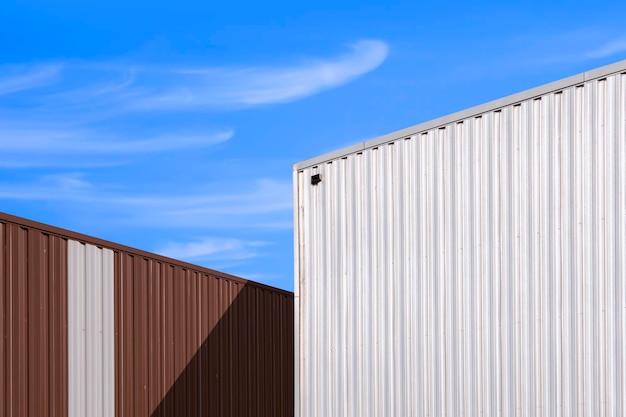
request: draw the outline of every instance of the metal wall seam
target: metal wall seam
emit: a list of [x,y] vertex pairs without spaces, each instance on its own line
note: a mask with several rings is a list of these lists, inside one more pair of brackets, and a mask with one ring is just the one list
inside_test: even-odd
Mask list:
[[[299,366],[296,365],[300,363],[299,347],[301,338],[300,333],[301,328],[299,319],[300,313],[299,307],[300,301],[299,297],[300,289],[300,283],[299,281],[294,284],[294,313],[293,317],[294,329],[293,337],[294,373],[294,378],[293,382],[295,387],[300,385],[300,377]],[[303,207],[300,206],[301,199],[299,194],[303,187],[301,183],[301,176],[298,172],[294,171],[292,175],[293,181],[293,210],[294,219],[299,219],[295,221],[294,238],[294,247],[297,247],[298,242],[303,238],[302,229],[304,226],[302,218]],[[300,404],[299,391],[294,389],[294,402],[293,407],[294,415],[300,415]],[[294,277],[298,277],[302,275],[300,271],[302,265],[299,255],[294,258]]]
[[[297,312],[298,416],[335,415],[355,416],[402,415],[575,415],[620,416],[626,409],[626,317],[626,290],[624,261],[626,252],[626,73],[619,72],[536,96],[476,115],[471,115],[408,137],[402,137],[294,171]],[[320,173],[323,181],[314,185],[310,177]]]
[[114,388],[115,384],[114,347],[113,282],[113,250],[68,240],[68,346],[69,380],[68,417],[76,417],[86,415],[100,417],[113,417],[115,408]]
[[[104,248],[101,250],[102,262],[102,370],[102,379],[103,383],[101,392],[102,398],[102,417],[115,416],[115,382],[116,378],[115,369],[115,330],[114,325],[115,321],[114,280],[114,251]],[[92,245],[93,251],[100,250]]]
[[61,238],[2,220],[0,224],[0,415],[9,417],[28,416],[64,416],[67,412],[67,342],[65,301],[67,260],[66,255],[66,242]]
[[85,352],[86,348],[85,344],[84,285],[84,272],[85,266],[84,247],[77,242],[69,241],[68,246],[68,369],[68,416],[72,417],[86,414],[85,400],[86,396]]
[[7,345],[7,335],[9,331],[9,327],[6,319],[9,315],[6,310],[10,308],[10,297],[8,297],[10,280],[8,276],[6,257],[7,257],[6,244],[6,224],[0,222],[0,247],[2,251],[0,254],[0,272],[2,279],[0,279],[0,300],[2,304],[0,307],[0,313],[1,317],[0,324],[0,409],[3,415],[10,415],[8,410],[9,396],[7,392],[7,388],[11,382],[11,372],[7,360],[10,360],[9,348]]

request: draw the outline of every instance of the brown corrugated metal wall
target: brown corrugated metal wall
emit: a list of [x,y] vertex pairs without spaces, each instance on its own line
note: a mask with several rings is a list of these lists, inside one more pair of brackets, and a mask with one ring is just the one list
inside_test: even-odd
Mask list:
[[[0,417],[45,416],[68,417],[68,239],[112,250],[114,254],[115,412],[116,417],[167,416],[185,417],[208,416],[232,417],[244,416],[293,417],[293,294],[288,292],[222,273],[98,239],[0,213],[0,315]],[[94,265],[83,267],[84,279],[93,281]],[[90,384],[102,384],[87,371]],[[94,299],[80,301],[93,306]],[[101,387],[94,385],[96,395]]]
[[40,416],[65,417],[67,413],[67,241],[59,237],[3,221],[0,224],[0,275],[0,336],[0,415],[8,417]]
[[115,257],[116,404],[116,416],[293,416],[293,294],[233,279],[225,275],[203,271],[118,251]]

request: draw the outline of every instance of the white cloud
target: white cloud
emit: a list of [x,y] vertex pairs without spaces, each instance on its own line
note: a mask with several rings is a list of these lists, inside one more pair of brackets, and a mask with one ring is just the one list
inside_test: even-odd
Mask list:
[[626,36],[619,36],[612,39],[608,40],[606,35],[592,30],[581,30],[571,33],[567,33],[557,37],[549,42],[544,39],[536,40],[538,47],[533,49],[544,50],[541,58],[534,60],[542,64],[553,64],[574,63],[615,56],[626,51]]
[[91,184],[82,178],[85,177],[84,173],[78,172],[73,173],[57,174],[47,175],[42,178],[42,183],[48,184],[53,189],[66,192],[70,192],[74,190],[83,190],[91,188]]
[[27,152],[29,158],[38,153],[94,154],[114,154],[119,155],[152,152],[161,152],[179,149],[206,147],[227,141],[233,136],[233,131],[209,132],[183,132],[177,133],[171,132],[159,135],[137,139],[124,134],[103,133],[94,129],[84,129],[69,127],[64,129],[60,128],[47,128],[32,129],[25,126],[21,128],[4,128],[0,125],[0,151],[7,152]]
[[134,160],[158,153],[208,148],[230,140],[234,134],[233,129],[217,129],[199,128],[195,130],[171,128],[161,134],[152,134],[121,129],[108,131],[104,128],[86,127],[70,125],[63,126],[58,123],[53,124],[19,121],[0,123],[0,168],[59,167],[89,168],[118,166],[130,163]]
[[0,67],[0,74],[5,74],[3,78],[0,78],[0,96],[46,86],[51,84],[57,79],[62,67],[56,64],[49,64],[45,65],[36,65],[29,68],[24,66],[6,66]]
[[196,241],[180,243],[181,242],[169,242],[157,248],[156,252],[162,255],[177,259],[188,260],[217,259],[224,260],[242,260],[252,258],[258,255],[258,248],[269,244],[267,242],[253,241],[248,241],[231,238],[224,238],[206,237]]
[[[84,62],[69,62],[29,65],[0,66],[0,163],[4,168],[69,166],[76,167],[113,166],[123,164],[127,156],[211,146],[229,140],[233,134],[232,129],[211,130],[182,128],[180,122],[159,120],[161,112],[221,111],[297,100],[349,82],[377,68],[387,57],[388,47],[384,42],[376,40],[361,40],[349,46],[349,52],[331,58],[307,59],[298,63],[270,66],[223,67],[219,66],[175,66],[165,67],[142,65],[138,63]],[[145,123],[149,116],[155,123]],[[161,133],[154,133],[162,125]]]
[[[307,61],[297,65],[268,68],[259,67],[241,68],[203,68],[166,71],[168,82],[161,83],[156,91],[143,93],[137,92],[131,100],[131,107],[142,109],[176,110],[183,108],[213,108],[247,106],[291,102],[349,82],[375,69],[383,63],[388,54],[388,46],[384,42],[375,40],[363,40],[351,45],[349,53],[331,59]],[[146,90],[150,90],[150,85],[142,85]],[[138,87],[142,83],[138,79]]]
[[[297,64],[278,66],[222,67],[215,66],[181,67],[142,66],[135,63],[131,64],[90,63],[76,64],[65,63],[62,76],[53,89],[43,89],[34,96],[25,98],[44,107],[92,109],[102,112],[108,110],[120,111],[145,110],[177,111],[195,109],[203,110],[235,108],[266,104],[291,102],[349,82],[375,69],[383,63],[387,57],[389,48],[385,42],[377,40],[361,40],[349,46],[350,52],[331,58],[305,60]],[[31,70],[32,74],[21,80],[7,81],[8,88],[16,89],[22,84],[34,87],[38,85],[33,80],[44,77],[47,73]],[[61,69],[55,66],[55,76]]]
[[235,182],[195,186],[193,190],[164,189],[159,193],[146,193],[130,186],[121,190],[119,185],[113,186],[91,183],[83,173],[72,172],[45,176],[34,182],[28,183],[20,183],[0,182],[0,199],[11,200],[26,200],[48,202],[60,206],[65,204],[71,206],[72,212],[84,211],[93,217],[95,211],[105,209],[108,217],[117,219],[116,221],[133,227],[168,228],[191,228],[195,229],[226,228],[288,229],[292,227],[291,218],[292,205],[291,192],[291,183],[267,179],[260,179],[247,183]]
[[622,52],[626,52],[626,35],[621,37],[613,40],[603,44],[596,48],[591,50],[584,54],[585,57],[591,59],[602,58],[612,56]]
[[452,77],[459,77],[465,79],[479,79],[487,76],[491,79],[500,78],[510,78],[513,73],[534,73],[553,74],[549,77],[563,76],[587,69],[588,65],[581,65],[587,62],[611,57],[620,58],[619,54],[626,58],[626,38],[623,34],[595,28],[581,28],[576,30],[567,32],[534,31],[509,39],[493,39],[491,44],[484,51],[491,51],[498,48],[505,52],[498,54],[487,53],[482,59],[474,60],[467,60],[463,65],[451,67]]

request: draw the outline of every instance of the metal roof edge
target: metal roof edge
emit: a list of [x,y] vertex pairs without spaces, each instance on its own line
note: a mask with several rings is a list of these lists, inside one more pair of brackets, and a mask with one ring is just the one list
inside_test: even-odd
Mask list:
[[362,141],[337,150],[329,152],[319,156],[311,158],[293,165],[295,171],[329,161],[330,160],[339,158],[343,156],[361,151],[365,149],[367,141]]
[[184,268],[242,284],[256,287],[293,297],[293,292],[255,281],[188,262],[161,255],[151,252],[91,236],[28,219],[0,211],[0,223],[5,222],[10,223],[59,237],[65,239],[69,239],[96,246],[113,250],[115,252],[121,252],[150,259],[161,262],[164,262]]
[[297,171],[370,148],[405,137],[414,135],[460,120],[476,116],[549,93],[626,70],[626,59],[618,62],[587,71],[507,96],[447,115],[383,135],[343,148],[298,162],[293,165],[293,170]]

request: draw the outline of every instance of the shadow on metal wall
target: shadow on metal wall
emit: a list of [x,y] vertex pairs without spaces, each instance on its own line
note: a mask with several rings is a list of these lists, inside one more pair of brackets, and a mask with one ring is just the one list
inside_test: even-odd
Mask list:
[[[151,414],[152,417],[168,416],[185,417],[210,416],[230,417],[249,416],[293,417],[294,374],[293,363],[293,297],[244,284],[238,294],[193,355],[173,384]],[[176,325],[186,325],[181,320]],[[174,340],[178,345],[185,342]]]

